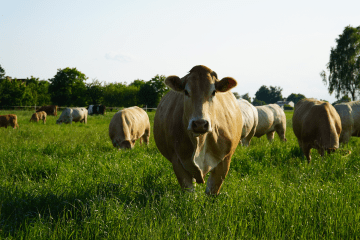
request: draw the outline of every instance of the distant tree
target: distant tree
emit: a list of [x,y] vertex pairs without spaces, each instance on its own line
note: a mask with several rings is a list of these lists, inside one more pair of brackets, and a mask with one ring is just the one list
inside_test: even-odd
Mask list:
[[360,87],[360,26],[356,28],[350,26],[346,26],[344,30],[339,36],[336,40],[337,44],[336,48],[332,48],[331,50],[329,63],[327,65],[327,69],[329,70],[329,74],[328,79],[324,70],[320,74],[325,85],[329,84],[328,85],[328,90],[331,95],[335,91],[335,96],[338,100],[344,95],[350,94],[353,101],[357,100],[356,99],[356,94],[359,93]]
[[250,98],[249,93],[247,93],[242,95],[241,94],[241,98],[246,100],[250,102],[251,104],[251,96]]
[[93,105],[97,104],[102,103],[103,99],[104,92],[104,88],[102,85],[102,81],[101,83],[97,78],[93,79],[91,83],[87,83],[86,86],[87,95],[89,99],[88,104],[93,104]]
[[131,84],[130,82],[129,86],[134,86],[139,88],[140,89],[142,85],[144,85],[146,82],[145,81],[140,79],[138,79],[134,80]]
[[75,68],[70,68],[68,67],[64,69],[59,69],[56,75],[51,79],[49,79],[50,83],[49,90],[53,104],[64,106],[86,106],[87,104],[86,91],[86,87],[85,82],[87,78],[85,74],[82,73]]
[[305,96],[299,93],[300,94],[291,93],[287,98],[287,99],[285,100],[294,102],[294,104],[295,104],[302,99],[306,98]]
[[282,100],[282,95],[281,93],[283,89],[279,87],[276,87],[270,86],[270,88],[264,85],[259,88],[259,89],[255,94],[255,99],[262,101],[268,104],[275,103],[278,101]]
[[125,89],[126,89],[126,85],[123,83],[111,83],[104,86],[104,94],[103,99],[104,97],[104,102],[103,104],[110,107],[124,107],[124,102],[123,98]]
[[253,102],[251,103],[255,106],[259,106],[266,105],[266,102],[259,100],[255,98]]
[[0,64],[0,80],[1,80],[5,78],[5,71]]
[[344,96],[340,99],[338,100],[331,104],[333,105],[344,102],[350,102],[351,100],[351,98],[346,95]]
[[237,93],[239,92],[233,92],[234,95],[236,99],[240,99],[242,97]]
[[147,106],[152,108],[156,108],[160,101],[163,95],[165,95],[169,90],[164,81],[165,81],[165,76],[163,75],[156,75],[156,76],[146,83],[146,84],[142,85],[139,91],[139,101],[140,105]]

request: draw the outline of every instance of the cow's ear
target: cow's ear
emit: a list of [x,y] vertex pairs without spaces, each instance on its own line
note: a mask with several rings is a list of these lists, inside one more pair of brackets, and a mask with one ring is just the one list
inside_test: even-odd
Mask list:
[[221,92],[225,92],[228,91],[237,85],[237,84],[236,80],[230,77],[226,77],[221,80],[216,82],[215,85],[216,90]]
[[168,76],[165,80],[165,84],[173,90],[175,91],[179,91],[180,92],[184,90],[185,86],[183,80],[181,79],[177,76]]

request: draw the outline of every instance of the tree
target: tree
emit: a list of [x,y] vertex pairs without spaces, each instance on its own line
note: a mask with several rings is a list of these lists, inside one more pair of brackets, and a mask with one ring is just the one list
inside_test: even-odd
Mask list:
[[237,93],[239,92],[233,92],[234,95],[236,99],[240,99],[242,97]]
[[91,83],[86,84],[87,93],[89,100],[88,104],[93,104],[93,105],[97,104],[102,103],[103,99],[104,91],[104,87],[102,86],[102,82],[96,79],[93,79]]
[[251,104],[251,96],[250,98],[249,93],[247,93],[242,95],[241,94],[241,98],[246,100],[250,102]]
[[4,79],[5,77],[5,71],[1,66],[0,64],[0,80]]
[[282,93],[281,93],[283,89],[279,87],[276,87],[270,86],[270,88],[264,85],[259,88],[259,89],[255,94],[255,99],[253,100],[257,99],[257,100],[265,102],[267,104],[276,103],[277,101],[281,101],[283,97],[282,98]]
[[329,63],[327,64],[327,68],[329,72],[328,79],[324,70],[320,74],[325,85],[329,84],[328,85],[328,90],[331,95],[335,91],[335,97],[338,99],[345,95],[350,94],[353,101],[357,100],[356,99],[356,94],[359,93],[360,81],[360,26],[356,28],[350,26],[346,26],[344,30],[339,36],[336,40],[337,45],[336,48],[331,48],[330,59]]
[[293,93],[289,95],[286,100],[289,101],[295,102],[293,103],[295,104],[302,99],[307,98],[303,95],[301,94],[297,94]]
[[151,108],[156,108],[160,101],[163,95],[165,95],[169,90],[164,81],[165,81],[165,76],[163,75],[157,75],[149,81],[142,85],[139,91],[139,104],[145,106],[145,105]]
[[342,98],[338,100],[331,104],[334,105],[340,103],[346,102],[350,102],[351,100],[350,96],[349,98],[348,95],[343,96]]
[[86,95],[86,87],[85,82],[87,78],[85,74],[82,73],[75,68],[70,68],[68,67],[64,69],[59,69],[56,75],[51,79],[49,79],[50,83],[49,90],[53,104],[64,106],[87,106]]
[[251,103],[255,106],[259,106],[266,105],[266,102],[259,100],[255,98],[253,102]]

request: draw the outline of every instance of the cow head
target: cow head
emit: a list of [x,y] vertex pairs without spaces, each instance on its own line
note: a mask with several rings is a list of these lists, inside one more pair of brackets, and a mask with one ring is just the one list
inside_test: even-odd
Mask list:
[[180,92],[184,95],[184,120],[187,125],[187,129],[192,133],[194,137],[207,133],[212,131],[212,120],[214,115],[216,114],[213,107],[217,100],[216,95],[228,91],[237,85],[237,81],[232,78],[226,77],[221,80],[217,80],[217,74],[210,69],[201,65],[193,67],[187,75],[181,79],[177,76],[170,76],[165,79],[165,84],[175,91]]
[[118,147],[120,149],[118,150],[123,149],[132,149],[134,147],[135,141],[136,140],[130,141],[131,140],[126,140],[120,141],[116,139],[113,140],[113,145],[114,147]]

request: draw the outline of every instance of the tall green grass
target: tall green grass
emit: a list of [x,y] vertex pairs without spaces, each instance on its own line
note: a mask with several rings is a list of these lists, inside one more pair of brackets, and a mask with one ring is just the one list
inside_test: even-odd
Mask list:
[[[55,125],[57,117],[49,116],[46,124],[29,122],[32,111],[0,111],[0,114],[17,113],[20,129],[0,128],[0,238],[5,239],[210,239],[214,238],[227,239],[355,239],[360,237],[360,178],[359,139],[353,137],[349,144],[343,147],[352,151],[350,156],[342,157],[337,153],[321,158],[316,151],[312,150],[312,161],[310,165],[302,156],[291,127],[292,112],[287,112],[287,143],[281,143],[277,135],[273,144],[268,143],[266,137],[254,138],[248,148],[239,146],[232,159],[231,168],[218,197],[205,196],[205,185],[196,185],[194,193],[181,192],[170,163],[158,152],[151,133],[150,146],[141,146],[137,143],[132,151],[119,151],[113,147],[108,135],[109,123],[115,112],[110,112],[104,116],[89,116],[87,124]],[[150,120],[153,124],[154,112],[149,112]]]

